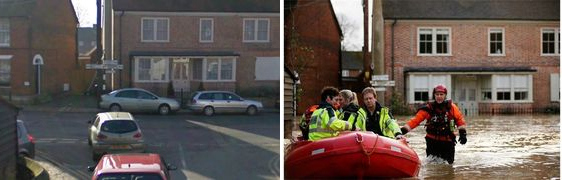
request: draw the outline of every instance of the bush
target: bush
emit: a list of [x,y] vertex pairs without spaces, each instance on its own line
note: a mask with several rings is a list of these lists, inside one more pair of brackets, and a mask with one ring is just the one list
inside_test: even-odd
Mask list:
[[409,106],[406,105],[401,94],[397,92],[393,92],[391,99],[390,109],[393,115],[409,115],[413,114],[412,110],[410,110]]

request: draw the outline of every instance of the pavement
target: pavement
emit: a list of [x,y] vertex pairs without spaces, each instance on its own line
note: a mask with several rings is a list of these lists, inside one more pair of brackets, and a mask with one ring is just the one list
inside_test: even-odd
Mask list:
[[53,160],[44,153],[37,151],[37,153],[34,160],[48,172],[49,179],[64,180],[76,180],[80,179],[89,178],[88,176],[79,172],[66,168],[57,162]]
[[[21,105],[20,107],[25,111],[54,112],[52,113],[61,112],[80,112],[84,113],[91,112],[104,112],[108,110],[101,109],[97,107],[98,102],[95,96],[75,95],[64,94],[52,98],[52,101],[40,104],[28,105]],[[260,112],[269,113],[279,113],[281,108],[266,107]],[[193,113],[193,111],[189,109],[181,109],[175,113],[182,114]]]

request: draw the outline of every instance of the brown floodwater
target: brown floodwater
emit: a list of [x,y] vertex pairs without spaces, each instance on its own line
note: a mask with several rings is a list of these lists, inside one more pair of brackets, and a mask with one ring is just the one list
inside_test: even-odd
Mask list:
[[[425,131],[423,123],[405,136],[409,139],[409,145],[417,152],[422,164],[418,178],[423,179],[560,179],[560,115],[503,115],[481,116],[464,117],[467,123],[468,142],[464,145],[456,144],[455,162],[451,165],[440,159],[426,157],[425,148]],[[397,117],[399,125],[404,124],[410,117]]]

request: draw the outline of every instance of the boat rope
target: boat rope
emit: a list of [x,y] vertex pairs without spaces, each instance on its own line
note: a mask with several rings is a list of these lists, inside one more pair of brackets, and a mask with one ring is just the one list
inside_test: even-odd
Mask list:
[[361,146],[362,152],[367,156],[368,162],[369,167],[371,163],[370,159],[371,153],[372,155],[375,151],[375,149],[376,141],[375,144],[373,144],[372,151],[370,151],[370,152],[366,150],[364,145],[363,144],[363,138],[361,134],[357,133],[356,134],[356,140],[359,144]]

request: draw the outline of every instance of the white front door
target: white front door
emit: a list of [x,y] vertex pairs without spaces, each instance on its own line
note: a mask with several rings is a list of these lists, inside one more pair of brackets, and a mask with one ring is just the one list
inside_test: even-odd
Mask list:
[[173,60],[173,68],[172,77],[173,85],[175,92],[179,92],[183,90],[185,92],[189,92],[190,85],[189,82],[189,59],[185,58],[179,58]]
[[477,85],[477,81],[476,77],[457,77],[455,82],[453,102],[455,102],[461,112],[465,116],[469,116],[478,115],[478,104],[476,100]]

